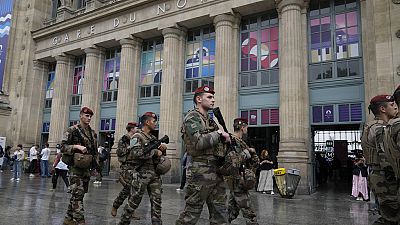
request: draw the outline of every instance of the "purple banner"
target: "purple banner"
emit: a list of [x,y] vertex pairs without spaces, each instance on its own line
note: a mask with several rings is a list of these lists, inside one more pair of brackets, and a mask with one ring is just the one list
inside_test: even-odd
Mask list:
[[0,89],[2,88],[5,66],[5,62],[7,53],[8,41],[10,29],[12,13],[13,5],[13,0],[0,0]]

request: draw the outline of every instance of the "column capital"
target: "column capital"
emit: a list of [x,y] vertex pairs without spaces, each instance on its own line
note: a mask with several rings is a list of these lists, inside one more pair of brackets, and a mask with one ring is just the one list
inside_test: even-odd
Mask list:
[[233,27],[236,22],[237,24],[238,16],[230,14],[222,14],[215,16],[215,17],[213,21],[215,28],[222,25],[225,26],[229,26]]
[[91,47],[84,49],[84,51],[86,54],[87,55],[99,55],[103,53],[104,53],[104,48],[95,46],[96,47]]
[[57,62],[57,64],[62,63],[66,64],[67,63],[72,59],[72,56],[66,55],[67,54],[63,54],[55,56],[55,58]]
[[162,31],[162,35],[163,33],[164,38],[172,38],[181,39],[179,38],[186,35],[186,30],[184,28],[180,27],[178,28],[174,27],[170,27],[168,28],[164,28]]
[[45,69],[48,65],[50,63],[40,60],[33,60],[33,68],[36,69]]
[[301,9],[306,8],[308,7],[309,1],[307,0],[275,0],[277,11],[280,13],[282,13],[283,9],[288,6],[293,5],[293,6],[297,6]]
[[119,42],[121,46],[121,47],[130,46],[138,46],[142,44],[143,40],[139,38],[132,36],[132,38],[124,38],[120,40],[119,41]]

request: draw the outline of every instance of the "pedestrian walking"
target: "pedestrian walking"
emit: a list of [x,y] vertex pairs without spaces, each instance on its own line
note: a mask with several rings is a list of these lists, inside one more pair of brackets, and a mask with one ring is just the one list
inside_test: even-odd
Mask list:
[[359,156],[355,159],[352,174],[353,174],[352,191],[352,195],[356,200],[360,201],[369,199],[369,196],[367,182],[368,172],[367,167],[365,164],[365,158],[361,156]]
[[51,150],[50,150],[48,142],[47,144],[46,142],[45,146],[44,150],[43,148],[40,154],[41,156],[41,176],[42,178],[47,177],[51,177],[50,173],[49,172],[49,168],[48,164],[50,153],[51,155]]
[[2,164],[1,169],[0,171],[3,172],[9,165],[12,171],[11,160],[10,154],[11,146],[6,146],[5,150],[4,151],[4,155]]
[[35,145],[31,147],[29,151],[29,156],[30,164],[28,170],[29,173],[30,171],[30,177],[34,177],[36,172],[36,166],[38,162],[38,152],[39,146],[37,145]]
[[138,165],[138,167],[133,171],[131,171],[132,175],[132,185],[131,194],[125,207],[119,225],[125,225],[129,224],[135,211],[138,207],[146,190],[149,196],[151,204],[151,221],[152,225],[162,225],[161,212],[161,205],[162,201],[161,196],[162,191],[160,174],[155,170],[160,157],[166,152],[167,146],[164,144],[159,145],[157,149],[152,149],[148,152],[145,152],[145,146],[156,140],[156,137],[151,134],[152,131],[156,129],[157,121],[157,117],[155,113],[151,112],[146,112],[141,118],[142,128],[133,135],[130,144],[132,147],[133,164]]
[[70,166],[70,182],[71,196],[69,205],[63,223],[65,225],[80,225],[85,224],[83,199],[86,192],[87,194],[90,178],[90,169],[95,168],[98,163],[97,140],[97,135],[94,130],[91,129],[90,125],[91,119],[94,113],[89,107],[83,107],[80,111],[80,124],[69,127],[65,133],[62,142],[61,151],[63,154],[62,159],[66,164]]
[[269,154],[267,149],[263,149],[261,153],[260,158],[260,177],[259,179],[257,191],[261,192],[265,195],[268,191],[271,195],[274,195],[273,186],[273,163],[272,159]]
[[56,188],[59,176],[61,176],[68,190],[70,190],[69,183],[67,176],[68,170],[69,170],[67,165],[62,161],[62,155],[60,151],[56,156],[54,162],[52,166],[53,167],[52,172],[52,188],[49,190],[54,191]]
[[188,169],[192,163],[192,157],[189,155],[188,155],[186,151],[185,152],[182,158],[182,173],[180,186],[177,190],[176,188],[177,191],[182,191],[184,188],[186,183],[187,177]]
[[24,155],[23,146],[20,144],[18,144],[17,148],[14,153],[14,170],[13,168],[14,175],[12,179],[11,177],[11,181],[15,181],[19,182],[20,180],[22,168],[22,163],[24,159]]
[[208,111],[214,107],[215,102],[214,95],[215,93],[213,89],[207,86],[203,86],[195,90],[193,101],[195,105],[195,109],[188,112],[184,119],[181,131],[182,131],[185,148],[192,157],[193,162],[190,168],[192,176],[188,180],[188,184],[185,198],[186,202],[185,208],[176,222],[176,225],[189,225],[196,224],[200,217],[204,204],[207,204],[210,217],[210,224],[228,225],[228,219],[226,213],[226,189],[225,191],[223,176],[216,171],[219,167],[218,158],[225,155],[224,143],[231,142],[229,134],[219,129],[215,121],[209,116]]

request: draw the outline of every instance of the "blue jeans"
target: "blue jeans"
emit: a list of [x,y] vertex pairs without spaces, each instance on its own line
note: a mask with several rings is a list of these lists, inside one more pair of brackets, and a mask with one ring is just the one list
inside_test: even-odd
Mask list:
[[48,168],[48,160],[41,160],[41,175],[42,177],[49,176],[50,176],[50,174]]
[[22,162],[20,161],[15,160],[14,163],[14,172],[13,170],[14,175],[14,179],[16,179],[20,177],[21,175],[21,166]]

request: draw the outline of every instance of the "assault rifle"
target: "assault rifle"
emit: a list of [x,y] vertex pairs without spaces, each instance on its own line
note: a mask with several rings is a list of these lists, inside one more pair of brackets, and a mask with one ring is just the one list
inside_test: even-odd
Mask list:
[[[225,153],[225,155],[222,159],[218,160],[220,165],[223,165],[226,157],[229,152],[234,151],[235,151],[235,147],[239,146],[238,145],[235,140],[236,139],[232,138],[232,135],[228,130],[222,114],[219,108],[220,107],[217,107],[213,109],[213,113],[214,115],[217,119],[218,123],[222,126],[224,131],[229,134],[231,141],[231,142],[227,144],[228,149],[227,150]],[[246,165],[242,164],[239,169],[239,172],[243,174],[243,178],[245,178],[244,176],[245,166]]]
[[146,143],[143,149],[143,151],[145,155],[149,153],[152,149],[156,149],[162,144],[160,143],[164,143],[168,144],[169,142],[169,137],[166,135],[164,135],[161,139],[157,140],[157,139],[152,140],[148,143]]

